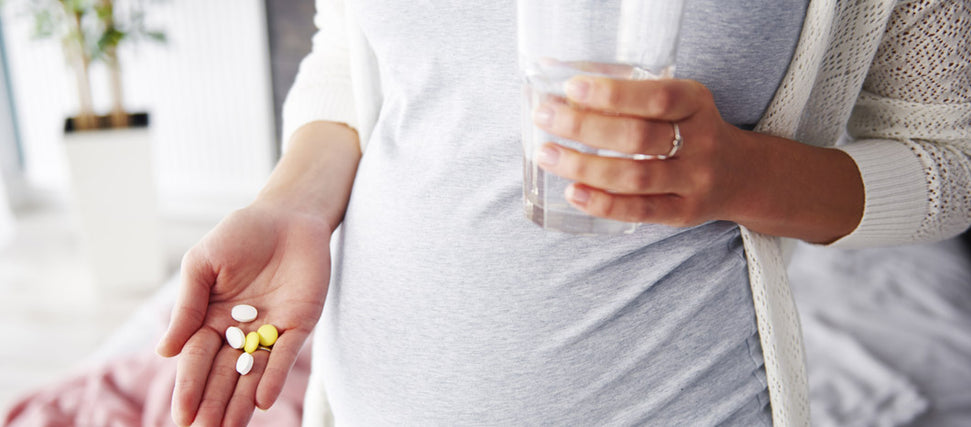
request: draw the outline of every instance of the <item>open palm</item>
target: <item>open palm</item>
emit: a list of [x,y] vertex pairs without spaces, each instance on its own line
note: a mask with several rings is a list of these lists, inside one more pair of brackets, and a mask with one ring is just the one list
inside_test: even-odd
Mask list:
[[[326,295],[330,270],[329,238],[332,232],[323,221],[310,215],[288,212],[269,206],[250,206],[228,216],[187,253],[183,260],[180,295],[174,308],[169,328],[158,346],[159,355],[169,357],[179,354],[172,410],[173,420],[180,425],[246,425],[256,406],[266,409],[277,399],[298,353],[320,316]],[[228,326],[240,326],[245,332],[254,331],[262,324],[273,324],[281,333],[271,352],[255,351],[253,370],[243,377],[234,370],[240,351],[225,344],[224,332]],[[250,304],[260,312],[254,321],[242,325],[231,317],[230,311],[236,304]]]

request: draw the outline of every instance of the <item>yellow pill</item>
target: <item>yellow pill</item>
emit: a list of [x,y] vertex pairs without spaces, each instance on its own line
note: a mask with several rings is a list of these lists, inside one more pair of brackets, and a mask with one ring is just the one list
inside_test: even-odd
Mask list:
[[257,331],[259,335],[259,343],[264,346],[270,347],[274,344],[278,337],[278,331],[273,325],[265,324],[260,326]]
[[248,333],[246,337],[244,346],[243,348],[246,353],[252,353],[258,348],[260,340],[260,336],[257,332],[253,331]]

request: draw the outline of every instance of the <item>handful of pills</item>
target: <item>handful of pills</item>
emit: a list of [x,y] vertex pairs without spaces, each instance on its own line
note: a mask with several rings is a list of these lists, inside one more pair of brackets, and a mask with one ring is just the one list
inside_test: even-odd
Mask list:
[[[243,350],[236,362],[236,370],[242,375],[248,374],[252,368],[254,361],[252,353],[259,349],[270,351],[279,336],[278,330],[272,324],[265,324],[247,334],[241,328],[234,326],[228,327],[225,333],[227,343],[233,348]],[[255,320],[258,315],[256,308],[250,305],[241,304],[233,307],[231,311],[232,317],[239,322],[246,323]]]

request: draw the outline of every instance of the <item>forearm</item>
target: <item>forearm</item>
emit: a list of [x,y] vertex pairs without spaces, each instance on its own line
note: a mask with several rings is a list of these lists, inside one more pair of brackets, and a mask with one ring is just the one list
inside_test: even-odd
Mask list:
[[343,124],[319,121],[309,123],[296,130],[288,143],[288,148],[272,172],[267,183],[257,197],[256,203],[268,203],[291,210],[320,217],[327,223],[331,230],[335,229],[342,219],[346,208],[361,153],[357,132]]
[[814,243],[830,243],[852,232],[862,219],[865,199],[863,182],[853,158],[840,150],[816,147],[779,137],[742,131],[739,151],[747,160],[743,172],[745,183],[731,209],[734,221],[754,231],[772,235],[795,238]]

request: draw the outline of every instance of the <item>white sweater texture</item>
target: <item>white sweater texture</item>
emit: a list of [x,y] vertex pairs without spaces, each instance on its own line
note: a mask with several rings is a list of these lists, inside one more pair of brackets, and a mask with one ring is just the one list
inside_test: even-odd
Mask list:
[[[868,247],[934,241],[960,234],[971,222],[971,0],[811,0],[798,44],[789,69],[756,131],[823,147],[837,147],[853,157],[863,178],[866,198],[863,219],[852,233],[832,244],[839,247]],[[283,140],[285,145],[295,130],[312,121],[342,122],[356,129],[365,145],[383,100],[374,55],[355,21],[354,5],[340,0],[318,0],[313,51],[304,60],[283,108]],[[808,426],[810,413],[803,344],[797,312],[787,280],[782,239],[742,229],[759,332],[762,344],[774,422],[778,426]],[[312,377],[305,409],[305,426],[324,421],[327,406]]]

